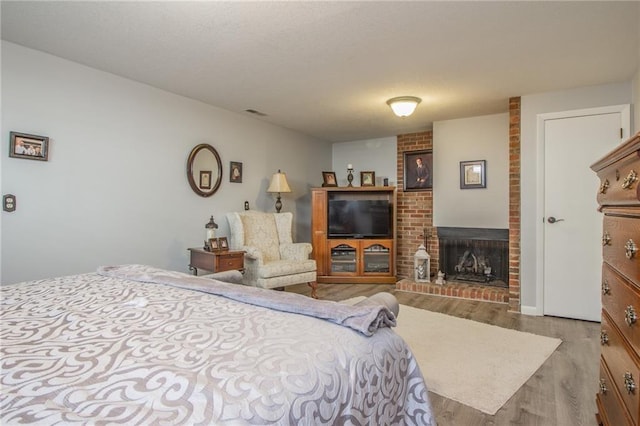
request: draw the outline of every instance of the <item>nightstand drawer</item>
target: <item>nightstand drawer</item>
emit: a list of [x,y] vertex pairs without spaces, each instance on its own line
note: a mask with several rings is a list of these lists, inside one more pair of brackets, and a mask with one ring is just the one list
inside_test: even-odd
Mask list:
[[199,248],[189,248],[190,258],[189,269],[194,273],[192,274],[197,275],[199,268],[214,273],[232,270],[238,270],[242,272],[244,269],[244,251],[235,251],[231,250],[217,251],[210,252]]
[[221,253],[216,256],[216,272],[228,271],[229,270],[242,270],[244,267],[244,252],[228,252],[226,253]]

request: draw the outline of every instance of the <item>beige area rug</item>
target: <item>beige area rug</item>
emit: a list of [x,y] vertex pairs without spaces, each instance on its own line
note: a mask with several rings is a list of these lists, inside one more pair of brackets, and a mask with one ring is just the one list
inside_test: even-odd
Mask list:
[[[419,365],[430,391],[474,408],[493,416],[539,368],[561,343],[561,340],[499,327],[407,306],[400,305],[396,331],[409,345]],[[344,302],[357,304],[359,297]]]

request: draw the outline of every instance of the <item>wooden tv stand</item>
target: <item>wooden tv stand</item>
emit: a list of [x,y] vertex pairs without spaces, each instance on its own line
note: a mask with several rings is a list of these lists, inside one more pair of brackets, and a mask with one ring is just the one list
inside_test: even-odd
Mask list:
[[[325,187],[312,189],[312,218],[311,222],[313,254],[317,264],[317,283],[347,283],[396,284],[395,252],[396,244],[395,240],[396,196],[395,187],[375,187]],[[340,191],[341,196],[348,197],[352,195],[356,198],[369,195],[375,198],[389,200],[391,207],[391,224],[392,238],[328,238],[328,204],[329,194]]]

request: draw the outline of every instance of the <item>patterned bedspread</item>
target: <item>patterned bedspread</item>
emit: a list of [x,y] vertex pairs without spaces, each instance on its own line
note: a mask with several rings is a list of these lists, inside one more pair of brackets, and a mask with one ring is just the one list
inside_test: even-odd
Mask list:
[[274,310],[198,291],[95,274],[73,276],[2,286],[0,322],[0,422],[4,425],[24,423],[39,424],[138,424],[193,425],[232,424],[236,425],[397,424],[435,425],[425,384],[416,361],[405,342],[389,328],[380,328],[370,337],[338,324],[304,315]]

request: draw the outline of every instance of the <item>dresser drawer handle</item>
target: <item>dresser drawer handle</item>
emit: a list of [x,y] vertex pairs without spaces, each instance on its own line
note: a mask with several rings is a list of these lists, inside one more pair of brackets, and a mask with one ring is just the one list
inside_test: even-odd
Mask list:
[[600,392],[605,395],[608,390],[606,386],[606,384],[605,379],[602,379],[601,377],[599,386],[600,388]]
[[626,322],[628,326],[632,326],[637,320],[637,315],[635,310],[633,306],[629,305],[625,310],[625,322]]
[[637,180],[638,179],[637,174],[634,170],[631,170],[627,176],[623,181],[622,186],[623,189],[631,189],[633,185]]
[[609,295],[610,293],[610,288],[608,282],[608,280],[604,280],[602,284],[602,294],[605,295]]
[[605,246],[610,245],[611,238],[608,232],[606,231],[605,231],[602,237],[602,245]]
[[605,194],[610,185],[608,179],[605,179],[601,184],[600,188],[599,189],[599,193],[604,194]]
[[636,245],[632,239],[630,239],[626,242],[625,247],[625,254],[627,258],[628,259],[632,259],[635,255],[637,251],[638,250]]
[[601,331],[600,342],[601,340],[601,345],[604,345],[609,343],[609,339],[608,334],[605,330]]
[[625,388],[627,389],[628,394],[631,394],[635,392],[636,385],[632,375],[630,372],[625,372],[624,377]]

